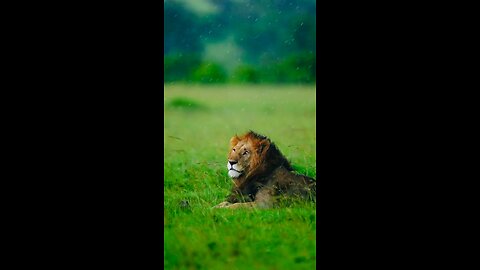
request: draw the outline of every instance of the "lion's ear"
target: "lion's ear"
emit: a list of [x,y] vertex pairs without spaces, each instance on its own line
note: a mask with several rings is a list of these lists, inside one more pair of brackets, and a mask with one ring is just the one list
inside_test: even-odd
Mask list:
[[236,135],[230,139],[230,143],[231,147],[235,147],[233,146],[237,145],[240,140],[240,138]]
[[266,139],[264,139],[260,141],[258,145],[258,153],[260,154],[264,154],[269,149],[270,145],[270,140]]

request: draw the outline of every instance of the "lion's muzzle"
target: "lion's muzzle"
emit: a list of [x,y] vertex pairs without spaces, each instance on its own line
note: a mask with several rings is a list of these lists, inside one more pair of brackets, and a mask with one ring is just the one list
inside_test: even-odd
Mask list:
[[230,161],[228,162],[227,163],[228,175],[232,178],[237,178],[244,172],[238,166],[237,162],[235,161]]

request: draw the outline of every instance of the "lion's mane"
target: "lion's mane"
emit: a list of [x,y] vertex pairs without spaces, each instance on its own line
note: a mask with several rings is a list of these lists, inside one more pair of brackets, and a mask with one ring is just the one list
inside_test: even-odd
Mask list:
[[[268,182],[272,180],[272,174],[277,168],[282,167],[289,172],[294,171],[290,163],[280,151],[276,145],[268,138],[253,131],[249,131],[248,133],[240,137],[234,136],[231,141],[230,151],[238,142],[250,140],[252,147],[252,156],[248,165],[248,169],[242,177],[236,181],[231,193],[226,200],[232,203],[239,202],[246,202],[253,201],[258,190],[265,186]],[[274,179],[274,182],[278,183],[278,186],[282,186],[282,181],[287,181],[291,180],[287,176],[286,179]],[[303,176],[312,180],[314,180],[306,176]]]

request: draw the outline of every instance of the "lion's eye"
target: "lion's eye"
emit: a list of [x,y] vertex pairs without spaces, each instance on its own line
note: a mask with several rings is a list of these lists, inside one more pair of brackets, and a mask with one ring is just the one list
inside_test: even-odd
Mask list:
[[235,152],[235,148],[231,149],[234,151],[232,152]]

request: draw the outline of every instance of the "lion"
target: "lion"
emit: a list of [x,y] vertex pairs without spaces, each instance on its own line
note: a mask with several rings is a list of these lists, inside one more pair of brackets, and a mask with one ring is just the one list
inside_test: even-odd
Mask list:
[[235,136],[231,138],[227,164],[228,174],[233,180],[233,188],[225,201],[213,207],[216,208],[243,208],[247,207],[260,208],[269,208],[275,206],[280,198],[298,198],[315,200],[316,196],[316,180],[310,177],[296,173],[291,166],[290,163],[271,140],[265,136],[258,134],[253,131],[250,131],[242,136]]

